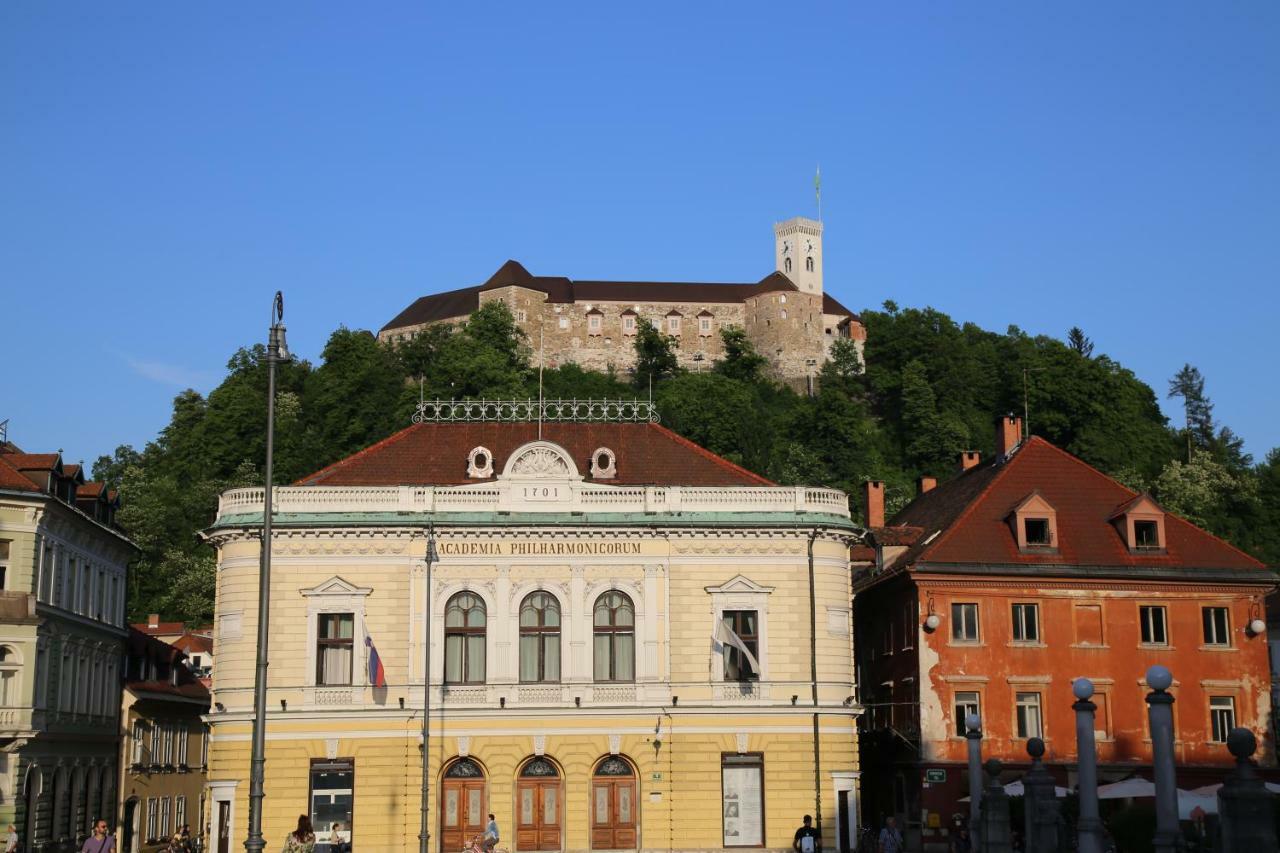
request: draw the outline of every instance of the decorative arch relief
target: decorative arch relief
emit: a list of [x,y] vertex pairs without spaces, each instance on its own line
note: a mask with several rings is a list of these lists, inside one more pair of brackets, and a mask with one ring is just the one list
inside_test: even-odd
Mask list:
[[534,441],[517,448],[508,459],[501,476],[505,479],[582,479],[570,455],[563,447],[548,441]]

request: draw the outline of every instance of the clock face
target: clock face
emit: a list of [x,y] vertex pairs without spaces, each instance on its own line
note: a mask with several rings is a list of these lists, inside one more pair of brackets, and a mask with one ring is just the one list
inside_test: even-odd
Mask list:
[[813,249],[813,245],[811,241],[806,241],[806,253],[812,253]]
[[790,246],[789,241],[784,241],[782,251],[783,255],[788,255],[790,250]]

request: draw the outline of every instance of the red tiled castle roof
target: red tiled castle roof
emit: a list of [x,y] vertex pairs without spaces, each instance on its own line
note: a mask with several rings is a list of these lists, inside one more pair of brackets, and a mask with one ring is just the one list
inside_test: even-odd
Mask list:
[[[511,453],[523,444],[538,439],[538,424],[530,422],[427,423],[407,428],[374,445],[298,481],[296,485],[367,486],[404,485],[450,485],[485,482],[467,477],[468,453],[479,445],[492,452],[495,472],[500,472]],[[616,459],[616,476],[599,482],[616,485],[759,486],[773,483],[653,423],[606,422],[598,423],[543,423],[542,439],[562,446],[571,456],[583,477],[590,481],[591,453],[602,447],[612,450]]]

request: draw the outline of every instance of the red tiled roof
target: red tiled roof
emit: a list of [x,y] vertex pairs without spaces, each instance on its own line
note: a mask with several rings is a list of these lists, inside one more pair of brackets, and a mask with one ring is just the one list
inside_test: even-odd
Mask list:
[[144,634],[151,636],[175,634],[182,635],[185,631],[185,624],[179,621],[177,622],[160,622],[155,626],[150,626],[146,623],[132,623],[131,627]]
[[[944,563],[1002,565],[1213,568],[1218,569],[1264,569],[1258,561],[1224,541],[1174,515],[1165,515],[1166,548],[1161,553],[1132,553],[1110,520],[1118,508],[1135,500],[1137,493],[1041,438],[1032,436],[1007,457],[988,460],[917,498],[894,517],[893,522],[922,528],[926,535],[897,561],[898,565],[913,563]],[[1014,508],[1036,490],[1055,509],[1057,550],[1050,552],[1021,552],[1007,519]]]
[[[484,291],[514,286],[545,292],[551,303],[596,302],[687,302],[721,304],[735,304],[762,293],[799,290],[782,272],[773,272],[757,283],[658,282],[573,280],[563,277],[534,276],[517,261],[508,260],[483,284],[419,298],[385,325],[382,331],[450,319],[462,318],[479,308],[479,294]],[[824,294],[823,311],[830,314],[844,314],[857,319],[855,315],[832,297]]]
[[[296,482],[300,485],[450,485],[487,482],[466,477],[468,453],[480,445],[492,452],[495,472],[500,472],[511,453],[520,446],[538,438],[538,425],[532,422],[428,423],[409,427],[372,446]],[[590,455],[603,446],[615,452],[617,477],[597,482],[615,485],[743,486],[772,485],[770,481],[716,455],[655,423],[543,423],[542,438],[566,448],[584,478],[590,480]]]
[[0,455],[0,489],[7,489],[17,491],[23,491],[38,492],[42,491],[37,484],[18,470],[10,465],[8,461],[10,454]]
[[60,460],[60,453],[6,453],[3,458],[14,468],[21,470],[50,470],[58,467]]
[[77,490],[77,498],[97,498],[105,490],[105,483],[94,481],[83,483]]
[[170,644],[189,655],[193,653],[199,653],[204,654],[212,652],[212,640],[208,637],[190,633],[187,633],[171,642]]

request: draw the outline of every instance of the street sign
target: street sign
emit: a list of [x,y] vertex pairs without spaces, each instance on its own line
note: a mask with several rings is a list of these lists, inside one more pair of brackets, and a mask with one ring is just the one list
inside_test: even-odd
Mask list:
[[941,783],[946,781],[946,769],[938,768],[929,768],[925,770],[925,781],[931,783]]

